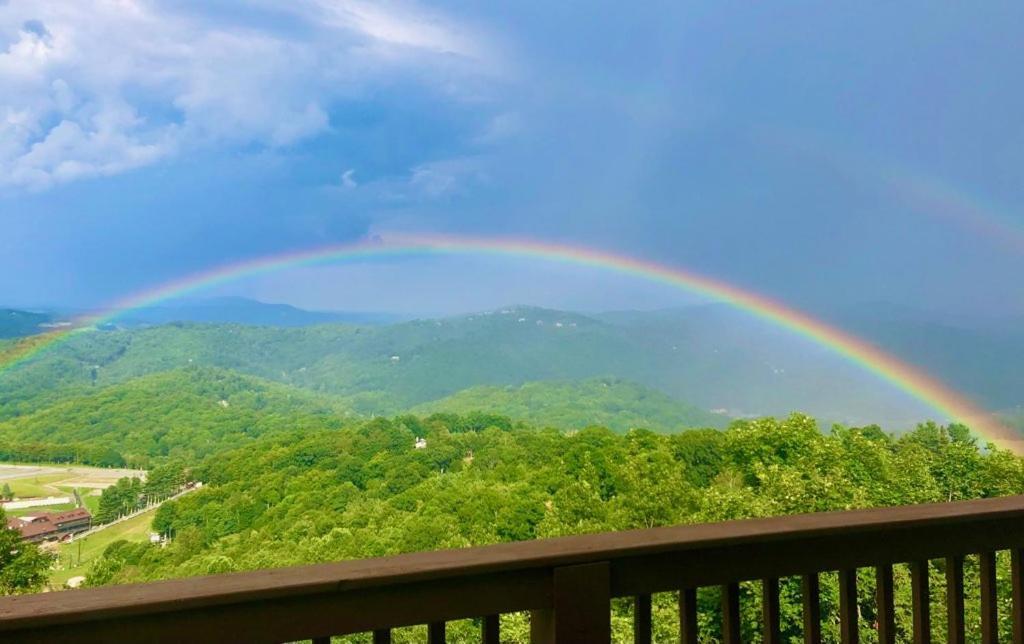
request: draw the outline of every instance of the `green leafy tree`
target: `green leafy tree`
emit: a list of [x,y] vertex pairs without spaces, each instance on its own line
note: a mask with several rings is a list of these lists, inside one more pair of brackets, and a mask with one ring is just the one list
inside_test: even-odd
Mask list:
[[47,580],[49,568],[52,562],[52,556],[41,551],[37,545],[23,541],[20,534],[17,530],[7,527],[5,512],[0,508],[0,594],[14,594],[39,591]]

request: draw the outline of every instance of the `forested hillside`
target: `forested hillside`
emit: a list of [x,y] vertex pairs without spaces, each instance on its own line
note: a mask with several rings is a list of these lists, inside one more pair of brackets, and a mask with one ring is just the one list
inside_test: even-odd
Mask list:
[[[336,427],[347,418],[355,416],[346,399],[216,368],[193,366],[142,376],[111,385],[84,388],[38,410],[0,421],[0,459],[52,462],[75,462],[89,465],[147,467],[168,457],[191,463],[269,432],[306,428]],[[634,427],[666,432],[694,426],[721,427],[727,420],[638,385],[613,379],[599,379],[582,382],[538,382],[515,388],[473,388],[419,408],[417,412],[449,411],[498,413],[542,426],[574,429],[600,424],[621,432]]]
[[0,460],[21,460],[82,463],[91,465],[147,467],[169,456],[192,464],[206,455],[239,446],[269,431],[336,425],[347,413],[342,403],[315,393],[219,369],[191,367],[149,375],[70,397],[32,413],[0,422]]
[[536,380],[578,380],[609,377],[626,379],[703,409],[721,409],[733,416],[784,414],[796,409],[848,424],[880,423],[895,430],[908,428],[931,412],[915,400],[886,385],[827,350],[718,306],[670,312],[592,316],[527,307],[511,307],[483,314],[373,326],[335,324],[297,328],[185,323],[133,329],[118,328],[82,333],[5,372],[0,380],[0,418],[28,413],[87,388],[120,383],[139,376],[193,365],[223,368],[343,398],[355,413],[391,415],[475,386],[517,386]]
[[503,415],[535,425],[578,430],[590,426],[604,426],[616,431],[640,428],[661,432],[674,432],[686,427],[723,427],[729,421],[724,415],[711,413],[679,401],[638,384],[612,378],[601,378],[577,382],[555,381],[530,382],[520,386],[484,386],[468,388],[448,397],[415,407],[410,412],[418,414],[441,412],[463,413],[481,411]]
[[[192,473],[206,483],[205,489],[161,507],[153,526],[174,539],[168,547],[114,543],[88,577],[91,584],[119,583],[325,561],[579,533],[784,514],[984,497],[1024,492],[1024,462],[1005,451],[982,451],[963,427],[926,425],[897,439],[872,426],[860,429],[835,428],[825,435],[809,416],[738,422],[726,431],[701,430],[663,436],[640,430],[621,435],[597,427],[571,434],[519,425],[499,416],[479,415],[383,418],[332,429],[274,434],[207,460]],[[800,638],[798,581],[784,581],[783,625],[787,637]],[[673,638],[676,606],[666,594],[655,598],[656,640]],[[867,574],[859,585],[864,641],[872,641],[873,581]],[[701,594],[702,635],[711,641],[718,636],[714,588]],[[759,623],[758,594],[744,587],[744,641],[752,641]],[[897,567],[897,626],[909,630],[909,590],[905,571]],[[833,576],[823,576],[824,613],[835,614],[838,593]],[[516,641],[526,637],[524,616],[508,616],[502,630]],[[622,639],[628,639],[628,609],[616,604],[615,628]],[[453,642],[479,636],[464,624],[451,626]],[[413,630],[397,632],[398,641],[418,641],[423,634]],[[944,639],[944,619],[932,621],[936,640]],[[968,624],[977,624],[977,605],[968,603]],[[826,637],[836,639],[836,622],[826,619]],[[416,437],[426,438],[425,449],[414,449]],[[934,587],[942,588],[938,569]]]

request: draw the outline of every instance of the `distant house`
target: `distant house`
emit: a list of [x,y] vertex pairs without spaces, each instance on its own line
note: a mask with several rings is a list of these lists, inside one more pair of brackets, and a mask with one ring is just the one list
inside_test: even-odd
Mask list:
[[78,508],[63,512],[42,512],[20,517],[10,517],[7,521],[8,527],[19,531],[23,539],[30,542],[38,542],[63,539],[72,535],[88,530],[91,526],[91,515],[85,508]]
[[427,447],[427,443],[426,439],[421,437],[417,437],[414,445],[415,449],[424,449]]

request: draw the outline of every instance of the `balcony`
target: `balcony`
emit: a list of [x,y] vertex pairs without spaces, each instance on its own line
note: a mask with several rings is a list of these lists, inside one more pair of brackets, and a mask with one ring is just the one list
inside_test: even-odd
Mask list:
[[[780,642],[779,579],[800,577],[804,642],[821,641],[820,572],[839,572],[839,634],[842,642],[858,642],[857,568],[873,568],[876,581],[876,616],[872,623],[880,642],[895,642],[893,564],[910,564],[913,628],[899,637],[928,643],[932,617],[947,620],[949,642],[965,642],[964,556],[979,555],[980,640],[987,644],[999,640],[995,552],[1010,551],[1013,600],[1001,602],[1013,624],[1013,642],[1024,639],[1024,580],[1020,564],[1024,545],[1024,496],[984,500],[793,516],[599,534],[134,585],[0,598],[0,642],[284,642],[305,639],[321,644],[334,635],[371,632],[374,642],[390,642],[392,628],[426,624],[430,642],[445,642],[445,622],[475,617],[483,643],[500,642],[499,614],[529,610],[532,642],[609,642],[611,599],[632,598],[634,641],[651,642],[651,593],[679,591],[679,641],[697,642],[697,587],[720,586],[722,641],[740,642],[740,581],[758,581],[761,594],[763,642]],[[945,560],[945,616],[932,616],[930,611],[928,561]]]

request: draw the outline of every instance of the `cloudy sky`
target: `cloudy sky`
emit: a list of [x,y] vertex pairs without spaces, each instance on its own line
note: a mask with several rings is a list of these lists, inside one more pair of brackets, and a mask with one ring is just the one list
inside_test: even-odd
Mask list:
[[[397,233],[418,232],[525,237],[589,246],[692,269],[818,313],[883,301],[929,310],[1024,315],[1024,47],[1024,5],[1018,2],[820,3],[369,2],[338,0],[164,2],[136,0],[0,0],[0,304],[94,306],[187,274],[249,258]],[[281,272],[218,290],[326,309],[454,311],[525,302],[586,309],[668,306],[689,301],[686,295],[595,271],[512,259],[433,257]]]

